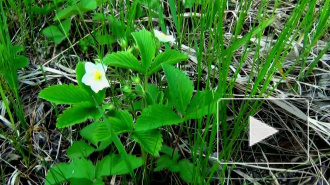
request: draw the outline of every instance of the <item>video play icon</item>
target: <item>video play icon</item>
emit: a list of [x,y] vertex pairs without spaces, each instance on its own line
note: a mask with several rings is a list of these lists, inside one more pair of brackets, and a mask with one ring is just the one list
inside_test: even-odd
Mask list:
[[250,147],[263,140],[278,132],[278,130],[266,124],[255,118],[251,116],[249,116],[249,145]]
[[291,98],[222,98],[218,100],[217,109],[217,123],[218,127],[217,138],[217,148],[213,155],[216,155],[219,162],[223,164],[247,164],[270,165],[304,164],[308,163],[309,157],[309,125],[308,121],[309,103],[307,99]]

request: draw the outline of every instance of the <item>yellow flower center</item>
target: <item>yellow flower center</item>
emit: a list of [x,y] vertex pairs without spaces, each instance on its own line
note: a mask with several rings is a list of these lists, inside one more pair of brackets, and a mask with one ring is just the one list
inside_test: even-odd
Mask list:
[[102,76],[102,73],[98,70],[94,72],[93,76],[95,80],[101,80]]
[[163,34],[165,33],[160,33],[160,36],[164,38],[167,38],[167,35]]

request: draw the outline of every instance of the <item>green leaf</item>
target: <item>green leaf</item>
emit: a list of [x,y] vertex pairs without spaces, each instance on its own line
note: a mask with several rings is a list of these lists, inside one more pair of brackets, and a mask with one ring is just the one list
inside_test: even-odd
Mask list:
[[69,32],[71,25],[70,19],[67,19],[63,21],[58,26],[52,25],[44,29],[43,28],[42,34],[47,38],[52,40],[57,44],[61,43],[67,36],[69,33]]
[[199,91],[194,95],[188,108],[187,109],[185,118],[186,120],[191,119],[199,119],[206,115],[210,115],[211,114],[216,113],[217,107],[217,102],[220,98],[220,94],[219,93],[207,90],[205,91]]
[[108,34],[103,34],[105,35],[97,35],[95,36],[97,41],[99,45],[110,45],[116,41],[112,36]]
[[160,152],[165,154],[163,156],[162,154],[156,162],[156,166],[155,171],[160,171],[166,168],[167,169],[172,172],[179,172],[179,166],[177,162],[177,161],[180,157],[178,151],[171,148],[169,146],[163,145],[161,150]]
[[98,124],[96,129],[94,130],[93,137],[96,141],[101,141],[106,140],[110,138],[112,138],[110,132],[111,134],[111,129],[115,130],[115,129],[113,125],[115,124],[117,125],[121,124],[121,121],[119,119],[110,117],[108,119],[107,117],[107,122],[105,121],[101,122]]
[[49,170],[46,176],[45,183],[47,185],[57,185],[72,179],[87,179],[92,181],[94,179],[95,175],[95,168],[91,162],[83,158],[81,159],[76,159],[74,160],[70,163],[62,163],[58,164],[54,167]]
[[111,66],[117,67],[121,67],[134,70],[140,72],[144,72],[137,58],[130,53],[125,51],[121,51],[119,52],[111,53],[105,56],[103,60],[103,63]]
[[45,184],[48,185],[56,185],[64,182],[68,179],[72,177],[71,172],[72,174],[72,170],[70,164],[64,163],[59,163],[54,167],[49,170],[46,176],[45,180]]
[[141,55],[142,65],[143,71],[144,69],[144,74],[146,74],[150,66],[152,60],[155,54],[156,50],[156,48],[154,40],[151,33],[145,29],[138,32],[133,32],[132,35],[136,43]]
[[167,154],[167,155],[172,157],[173,154],[173,160],[176,161],[180,158],[180,156],[177,150],[172,149],[174,148],[168,147],[170,146],[163,145],[160,152],[166,154]]
[[191,99],[193,92],[194,88],[193,85],[188,76],[185,75],[185,73],[178,69],[168,64],[162,64],[168,83],[171,98],[176,109],[182,114],[184,114]]
[[96,130],[98,125],[100,122],[97,121],[93,123],[88,125],[85,127],[80,131],[80,135],[85,139],[88,140],[88,141],[96,146],[97,146],[98,141],[93,137],[93,135],[95,131]]
[[133,118],[131,114],[126,110],[116,110],[113,116],[120,120],[121,121],[119,125],[113,125],[116,132],[116,133],[120,134],[118,133],[132,132],[133,130]]
[[109,21],[109,26],[111,34],[117,38],[121,38],[125,37],[125,35],[126,25],[115,17],[116,16],[111,15],[107,16],[103,14],[99,13],[96,13],[95,15],[94,13],[93,20]]
[[103,183],[102,179],[96,179],[93,183],[93,185],[104,185],[104,181]]
[[97,8],[97,5],[101,4],[101,3],[95,0],[81,0],[80,2],[74,5],[68,7],[64,9],[57,12],[54,18],[54,21],[61,20],[70,17],[70,16],[78,14],[82,14],[89,11],[93,10]]
[[173,160],[170,156],[165,155],[161,155],[157,160],[156,162],[156,166],[158,166],[153,170],[158,171],[160,171],[166,169],[167,169],[172,172],[179,172],[179,166],[177,162]]
[[[109,146],[112,142],[112,139],[109,137],[108,139],[100,141],[100,144],[99,141],[94,136],[94,134],[98,126],[98,125],[103,122],[99,122],[97,121],[85,127],[80,131],[80,135],[85,139],[86,139],[94,145],[99,147],[94,151],[100,151],[104,149]],[[99,142],[99,146],[98,144]]]
[[100,117],[101,117],[101,115],[98,109],[89,103],[85,102],[83,102],[74,105],[70,108],[68,108],[61,114],[59,116],[57,120],[57,128],[61,128],[73,125],[79,123],[80,123],[88,119],[96,119]]
[[78,62],[77,66],[76,67],[76,76],[78,83],[79,86],[88,92],[91,96],[95,98],[96,102],[99,104],[103,103],[103,101],[105,98],[105,89],[102,90],[97,93],[96,93],[88,86],[86,86],[83,82],[82,84],[82,79],[85,73],[85,62]]
[[178,123],[182,122],[182,119],[169,107],[163,105],[155,104],[156,105],[151,105],[144,109],[141,114],[137,119],[135,126],[136,131],[142,131],[149,130],[168,125],[178,124]]
[[179,172],[181,177],[184,181],[188,183],[192,183],[195,182],[194,179],[199,179],[196,176],[196,171],[194,174],[194,165],[187,160],[185,159],[183,160],[182,160],[178,163],[180,171]]
[[48,101],[59,104],[74,104],[84,102],[92,102],[91,96],[83,89],[77,86],[70,84],[68,85],[65,84],[61,85],[55,85],[48,87],[44,89],[39,93],[39,97]]
[[145,98],[147,100],[147,104],[150,105],[155,104],[155,103],[157,99],[157,97],[159,93],[158,87],[156,85],[148,84],[147,85],[147,92],[145,92],[145,90],[141,87],[143,86],[136,86],[135,89],[138,95]]
[[24,67],[28,66],[29,63],[27,58],[25,56],[19,55],[14,55],[14,60],[16,61],[15,63],[15,67],[16,69],[20,69]]
[[[100,161],[97,163],[96,168],[96,177],[98,178],[105,177],[113,175],[120,175],[127,174],[129,171],[125,162],[121,155],[117,155],[113,154],[105,157]],[[128,155],[127,157],[128,161],[127,162],[131,164],[132,169],[135,169],[141,166],[142,164],[142,159],[140,158],[138,158],[132,155]]]
[[135,132],[131,135],[132,139],[139,143],[142,148],[147,152],[154,156],[158,156],[159,154],[159,152],[162,146],[162,136],[159,130],[155,129],[153,130],[141,131],[137,131]]
[[95,168],[92,163],[92,162],[84,158],[80,158],[82,159],[74,159],[72,163],[70,163],[71,169],[72,169],[71,173],[72,177],[70,178],[76,178],[93,180],[95,176]]
[[112,142],[113,141],[112,138],[109,138],[109,139],[101,141],[100,142],[98,148],[97,147],[96,151],[101,151],[107,148]]
[[69,17],[76,14],[79,14],[79,9],[77,7],[73,6],[70,6],[62,10],[59,10],[56,14],[54,18],[54,21],[56,21],[68,18]]
[[184,53],[182,53],[178,51],[169,49],[164,52],[161,53],[157,55],[153,61],[153,62],[150,69],[148,73],[148,75],[150,75],[158,71],[162,68],[161,64],[164,63],[172,65],[188,59],[188,55]]
[[100,122],[97,127],[93,132],[95,136],[93,136],[96,141],[102,141],[111,138],[110,132],[111,134],[111,129],[113,129],[114,130],[116,134],[124,133],[129,132],[133,132],[133,120],[132,116],[128,113],[128,111],[117,110],[110,116],[114,116],[113,117],[109,117],[108,116],[107,121]]
[[88,10],[92,10],[96,9],[97,5],[97,4],[96,0],[81,0],[79,4],[82,9],[87,11]]
[[70,185],[89,185],[93,184],[93,181],[92,181],[88,179],[84,179],[78,178],[80,179],[73,178],[75,179],[71,179],[70,181]]
[[67,156],[71,159],[79,158],[81,157],[86,158],[95,151],[95,148],[82,141],[77,141],[73,143],[72,146],[69,147],[67,151]]

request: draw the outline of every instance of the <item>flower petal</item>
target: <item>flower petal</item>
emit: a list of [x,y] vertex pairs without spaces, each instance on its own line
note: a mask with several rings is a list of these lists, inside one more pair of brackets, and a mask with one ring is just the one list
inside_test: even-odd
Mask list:
[[156,30],[154,30],[154,33],[156,37],[157,37],[160,42],[166,42],[164,43],[169,42],[174,43],[175,41],[175,39],[173,35],[167,35],[160,31]]
[[97,69],[101,71],[103,75],[104,73],[105,75],[105,73],[107,70],[107,66],[105,64],[97,63],[96,65]]
[[89,73],[85,73],[82,79],[82,82],[86,85],[91,86],[89,85],[93,84],[93,75],[92,75]]
[[94,84],[90,84],[92,85],[90,86],[92,90],[96,93],[97,93],[104,88],[102,86],[101,87],[99,83],[92,83]]
[[107,81],[106,77],[103,77],[99,83],[101,87],[102,85],[103,88],[110,87],[108,80]]
[[86,73],[92,73],[98,69],[96,65],[94,63],[90,62],[85,62],[85,69]]

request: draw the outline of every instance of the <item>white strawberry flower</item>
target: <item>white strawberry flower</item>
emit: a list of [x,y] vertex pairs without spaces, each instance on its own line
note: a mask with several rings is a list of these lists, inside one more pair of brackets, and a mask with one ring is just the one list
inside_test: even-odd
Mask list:
[[154,33],[156,37],[157,37],[160,42],[167,42],[174,43],[175,41],[175,39],[173,35],[167,35],[160,31],[156,30],[154,30]]
[[96,93],[105,88],[109,87],[109,84],[105,74],[107,69],[106,67],[107,66],[100,63],[95,64],[91,62],[86,62],[85,65],[85,69],[86,73],[84,75],[82,79],[82,81],[85,85],[90,86],[92,90]]

